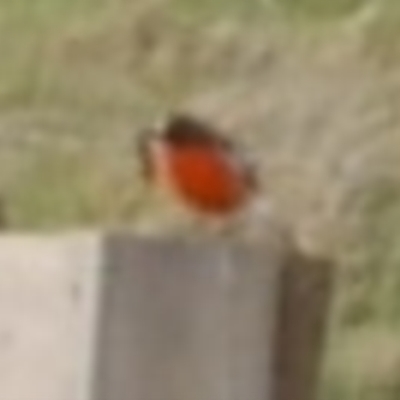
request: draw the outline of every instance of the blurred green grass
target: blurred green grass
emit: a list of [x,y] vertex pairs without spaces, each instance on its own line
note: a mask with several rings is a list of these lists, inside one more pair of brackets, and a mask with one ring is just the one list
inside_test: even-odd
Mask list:
[[135,134],[144,126],[175,109],[189,110],[206,117],[258,151],[268,193],[279,205],[279,211],[293,222],[304,237],[334,254],[338,262],[338,282],[329,335],[320,400],[400,400],[400,250],[400,180],[398,174],[400,163],[400,80],[399,63],[400,3],[396,0],[249,0],[245,1],[143,0],[0,0],[0,169],[0,192],[5,196],[10,227],[16,229],[54,229],[71,226],[126,224],[135,225],[145,218],[162,219],[169,209],[152,202],[138,177],[133,144]]

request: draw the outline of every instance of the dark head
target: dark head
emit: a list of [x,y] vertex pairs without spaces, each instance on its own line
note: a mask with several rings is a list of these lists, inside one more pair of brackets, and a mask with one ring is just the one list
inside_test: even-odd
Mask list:
[[192,117],[184,115],[177,115],[171,117],[166,127],[162,136],[164,140],[173,145],[197,145],[216,146],[226,148],[230,147],[228,140],[224,138],[213,128],[205,123],[198,120]]

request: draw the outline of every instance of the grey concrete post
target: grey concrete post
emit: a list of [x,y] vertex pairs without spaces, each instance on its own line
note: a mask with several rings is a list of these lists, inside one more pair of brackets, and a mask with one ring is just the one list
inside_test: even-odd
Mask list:
[[183,240],[134,240],[127,238],[110,237],[106,242],[105,253],[106,266],[104,280],[101,324],[99,328],[98,356],[94,400],[267,400],[271,398],[272,377],[273,337],[276,317],[279,267],[282,260],[276,252],[212,242],[191,243]]

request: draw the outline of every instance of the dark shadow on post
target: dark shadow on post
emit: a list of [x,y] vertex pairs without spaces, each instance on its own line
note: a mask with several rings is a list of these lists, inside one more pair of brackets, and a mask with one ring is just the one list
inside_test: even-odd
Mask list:
[[293,249],[288,255],[285,263],[281,271],[281,287],[278,311],[279,319],[277,323],[275,343],[273,400],[315,400],[321,368],[326,327],[328,319],[333,286],[333,265],[329,260],[305,255]]

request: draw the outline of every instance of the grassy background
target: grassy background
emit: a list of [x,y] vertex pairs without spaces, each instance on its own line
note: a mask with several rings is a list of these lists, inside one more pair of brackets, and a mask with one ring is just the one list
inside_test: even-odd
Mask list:
[[13,229],[46,229],[82,225],[138,224],[147,219],[161,220],[170,212],[150,199],[138,178],[132,142],[138,130],[174,109],[189,110],[206,117],[258,151],[268,195],[279,203],[279,212],[288,217],[306,240],[333,253],[338,261],[339,277],[320,395],[320,400],[400,400],[400,177],[400,113],[400,2],[396,0],[169,0],[0,0],[0,189],[5,199],[7,221]]

